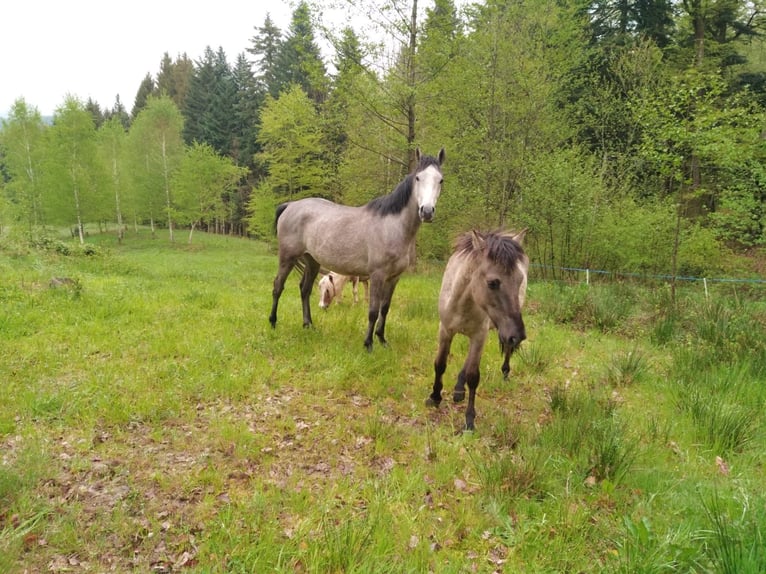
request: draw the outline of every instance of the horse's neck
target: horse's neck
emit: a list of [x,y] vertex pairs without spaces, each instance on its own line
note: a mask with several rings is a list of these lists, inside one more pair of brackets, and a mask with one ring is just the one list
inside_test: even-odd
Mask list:
[[421,225],[421,220],[418,212],[419,210],[417,202],[413,193],[405,209],[401,212],[400,216],[403,220],[403,224],[402,227],[408,240],[413,240],[415,237]]

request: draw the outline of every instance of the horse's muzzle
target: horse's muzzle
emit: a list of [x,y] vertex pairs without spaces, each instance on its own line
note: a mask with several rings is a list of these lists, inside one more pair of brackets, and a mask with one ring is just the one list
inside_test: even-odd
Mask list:
[[522,329],[519,333],[513,334],[506,337],[499,336],[499,340],[501,349],[503,351],[507,350],[514,351],[518,348],[522,341],[526,339],[525,331]]
[[426,222],[428,223],[432,222],[434,216],[435,210],[435,206],[419,206],[419,216],[422,222]]

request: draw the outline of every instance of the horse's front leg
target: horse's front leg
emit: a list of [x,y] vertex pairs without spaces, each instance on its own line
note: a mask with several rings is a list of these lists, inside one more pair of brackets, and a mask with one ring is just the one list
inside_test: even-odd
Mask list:
[[474,430],[475,426],[474,423],[476,414],[475,409],[475,398],[480,379],[480,361],[486,336],[486,335],[471,339],[469,346],[468,356],[461,372],[464,378],[464,383],[467,384],[469,393],[465,414],[466,420],[466,430]]
[[283,290],[286,279],[296,263],[296,259],[292,258],[280,258],[280,261],[278,271],[273,283],[273,300],[272,307],[269,319],[271,326],[275,328],[277,320],[277,315],[278,303]]
[[426,400],[426,405],[432,407],[438,407],[442,399],[441,393],[443,386],[442,378],[446,368],[452,340],[452,335],[446,331],[440,322],[439,329],[439,342],[438,349],[434,363],[434,370],[435,376],[431,395]]
[[503,350],[504,352],[504,360],[501,369],[503,376],[504,380],[508,379],[510,371],[509,361],[512,354],[513,354],[513,349],[507,344]]
[[305,328],[312,326],[312,321],[310,307],[310,298],[313,288],[314,282],[319,271],[320,265],[313,257],[306,255],[304,258],[306,262],[303,277],[300,284],[300,290],[302,302],[303,314],[303,324]]
[[388,344],[385,338],[385,330],[387,315],[389,311],[392,297],[395,288],[398,282],[398,277],[385,282],[384,281],[381,297],[380,318],[375,333],[379,340],[384,345]]

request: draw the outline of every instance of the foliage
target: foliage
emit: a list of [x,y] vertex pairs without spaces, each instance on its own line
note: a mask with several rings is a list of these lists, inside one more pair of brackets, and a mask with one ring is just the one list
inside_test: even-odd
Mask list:
[[92,116],[80,101],[70,96],[57,111],[54,123],[49,132],[50,144],[45,160],[45,171],[44,206],[47,222],[74,226],[81,243],[84,243],[83,226],[85,222],[101,219],[106,205],[106,199],[102,186],[105,172],[97,157],[96,132]]
[[3,119],[0,134],[0,153],[2,158],[3,174],[10,179],[3,187],[4,195],[7,199],[7,205],[14,207],[15,215],[22,220],[30,237],[35,227],[45,222],[42,201],[42,186],[45,131],[40,114],[35,108],[30,108],[24,100],[20,99],[15,102],[7,119]]
[[261,126],[258,137],[263,149],[257,156],[258,160],[264,163],[268,172],[268,177],[263,184],[274,193],[287,199],[295,199],[306,195],[324,196],[327,182],[326,173],[321,160],[321,143],[322,135],[314,106],[300,86],[294,85],[277,99],[268,97],[261,113]]
[[[110,110],[91,100],[82,105],[98,132],[96,162],[84,161],[80,173],[84,218],[124,227],[126,221],[173,227],[174,200],[169,177],[187,148],[202,142],[249,171],[228,204],[227,221],[217,230],[263,236],[263,229],[248,229],[250,195],[277,194],[278,200],[312,194],[355,205],[390,191],[411,168],[416,146],[426,151],[445,147],[449,157],[438,225],[422,230],[417,249],[426,259],[445,259],[455,236],[469,228],[530,227],[530,248],[539,263],[559,267],[586,267],[642,273],[707,274],[721,268],[730,253],[762,246],[766,232],[762,135],[766,66],[757,34],[765,25],[757,3],[723,2],[707,11],[701,2],[688,2],[677,11],[667,2],[565,2],[554,5],[534,0],[517,3],[494,0],[469,5],[442,0],[424,4],[401,0],[382,4],[363,0],[347,3],[339,30],[323,18],[335,8],[322,1],[296,3],[288,29],[281,31],[268,16],[256,30],[248,51],[229,62],[223,50],[207,47],[198,59],[163,54],[156,77],[148,73],[139,86],[131,117],[118,99]],[[59,191],[44,198],[43,175],[60,188],[62,168],[41,161],[61,154],[47,133],[62,130],[44,124],[22,100],[23,106],[3,123],[0,161],[7,217],[25,225],[31,237],[39,225],[68,221],[76,226],[76,209]],[[147,156],[159,117],[130,126],[155,100],[170,99],[183,142]],[[111,118],[129,130],[119,185],[122,209],[117,209],[116,183],[107,134],[100,131]]]
[[[192,231],[198,223],[210,225],[217,221],[228,219],[227,206],[231,204],[231,195],[239,181],[243,178],[247,169],[237,167],[230,159],[219,156],[212,147],[206,144],[194,143],[185,153],[173,178],[173,187],[175,191],[174,208],[177,220],[183,224],[190,224]],[[189,243],[193,235],[190,231]]]

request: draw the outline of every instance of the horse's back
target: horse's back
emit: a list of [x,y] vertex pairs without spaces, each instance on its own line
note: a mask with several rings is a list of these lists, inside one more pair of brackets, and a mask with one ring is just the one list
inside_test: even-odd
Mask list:
[[286,255],[299,256],[307,252],[324,267],[344,275],[359,275],[367,273],[367,240],[369,228],[369,216],[363,208],[342,205],[322,198],[306,198],[287,203],[277,221],[277,234],[282,252]]

